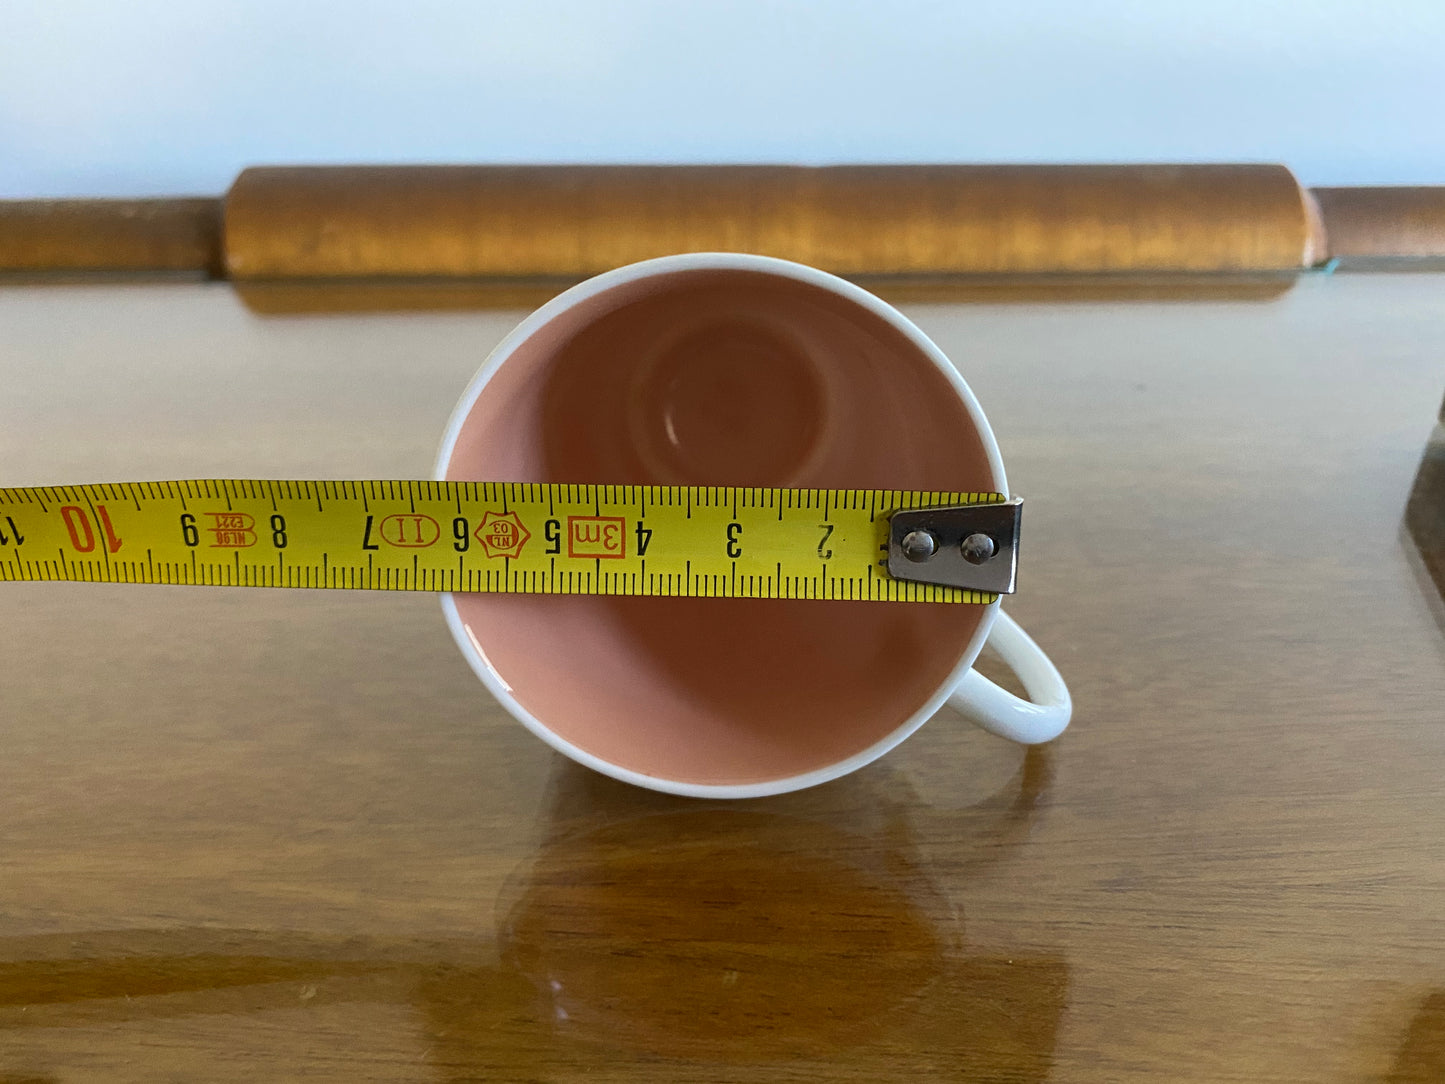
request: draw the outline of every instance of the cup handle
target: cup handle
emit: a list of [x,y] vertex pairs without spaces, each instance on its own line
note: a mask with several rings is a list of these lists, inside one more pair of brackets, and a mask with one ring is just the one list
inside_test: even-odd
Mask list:
[[1010,693],[970,668],[946,702],[984,730],[1020,743],[1031,745],[1047,742],[1058,736],[1068,726],[1072,711],[1071,697],[1061,676],[1049,658],[1011,617],[999,609],[987,640],[1023,684],[1030,699],[1024,700]]

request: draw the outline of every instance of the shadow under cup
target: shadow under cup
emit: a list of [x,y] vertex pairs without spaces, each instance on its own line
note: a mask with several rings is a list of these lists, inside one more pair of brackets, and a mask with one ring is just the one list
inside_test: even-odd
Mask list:
[[[444,469],[447,480],[989,491],[1000,488],[982,438],[956,388],[918,344],[882,316],[813,282],[755,270],[699,268],[625,280],[561,310],[512,347],[469,409]],[[954,671],[986,613],[984,606],[925,603],[458,594],[458,617],[486,663],[524,709],[562,740],[621,769],[675,784],[732,786],[775,782],[828,768],[873,748],[917,714]]]

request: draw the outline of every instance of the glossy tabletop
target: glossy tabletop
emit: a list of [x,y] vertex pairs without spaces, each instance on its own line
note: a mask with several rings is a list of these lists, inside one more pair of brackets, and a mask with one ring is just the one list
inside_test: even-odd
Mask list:
[[[991,419],[1025,515],[1020,592],[1007,603],[1071,682],[1077,716],[1063,739],[1027,754],[945,712],[883,760],[845,779],[789,796],[731,804],[671,798],[617,784],[559,758],[491,702],[452,644],[432,595],[48,584],[0,585],[0,1081],[602,1081],[857,1080],[1391,1082],[1445,1079],[1445,608],[1435,581],[1445,529],[1440,460],[1426,455],[1445,386],[1445,275],[1306,275],[1265,290],[1155,290],[1107,301],[1079,292],[917,294],[902,307],[954,359]],[[427,477],[446,416],[472,373],[522,311],[262,314],[225,285],[173,282],[0,288],[0,485],[208,476]]]

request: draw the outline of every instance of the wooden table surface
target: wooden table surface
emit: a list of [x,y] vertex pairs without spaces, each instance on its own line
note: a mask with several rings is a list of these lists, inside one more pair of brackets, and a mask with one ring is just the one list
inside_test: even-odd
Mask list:
[[[796,795],[730,804],[669,798],[619,785],[560,759],[491,703],[452,644],[433,596],[23,583],[0,588],[0,1082],[240,1080],[439,1081],[1423,1081],[1445,1076],[1445,608],[1414,539],[1445,523],[1439,491],[1416,500],[1414,536],[1402,519],[1445,389],[1445,275],[1308,275],[1274,291],[1202,300],[919,302],[905,308],[960,366],[993,421],[1015,489],[1029,500],[1020,590],[1008,607],[1052,654],[1074,690],[1077,717],[1062,740],[1028,755],[945,712],[887,758],[851,777]],[[182,476],[425,477],[452,401],[519,311],[260,316],[221,283],[6,287],[0,296],[0,482],[16,485]]]

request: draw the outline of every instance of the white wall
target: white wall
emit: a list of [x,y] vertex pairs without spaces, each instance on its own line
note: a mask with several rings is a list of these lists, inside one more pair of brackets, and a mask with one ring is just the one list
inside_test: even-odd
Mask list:
[[1272,160],[1287,162],[1310,184],[1445,183],[1445,0],[1190,0],[1043,0],[766,2],[759,0],[509,0],[499,3],[264,0],[0,0],[0,197],[219,193],[245,164],[302,162],[482,161],[503,162]]

